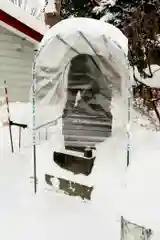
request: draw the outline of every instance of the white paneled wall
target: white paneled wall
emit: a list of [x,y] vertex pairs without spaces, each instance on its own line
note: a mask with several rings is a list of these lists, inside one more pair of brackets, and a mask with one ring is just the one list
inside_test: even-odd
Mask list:
[[23,11],[27,12],[33,16],[34,16],[38,19],[43,22],[43,9],[45,4],[45,0],[7,0],[12,3],[13,3],[18,7],[22,9]]
[[21,101],[25,102],[29,100],[29,91],[31,86],[32,80],[32,64],[34,56],[34,45],[26,40],[24,40],[5,29],[1,27],[0,27],[0,98],[4,96],[4,90],[1,86],[3,86],[4,80],[6,80],[8,85],[9,97],[10,101]]

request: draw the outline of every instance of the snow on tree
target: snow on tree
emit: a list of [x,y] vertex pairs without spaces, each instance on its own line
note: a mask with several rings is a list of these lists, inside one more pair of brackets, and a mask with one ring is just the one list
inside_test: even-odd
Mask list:
[[82,1],[74,0],[62,0],[62,5],[61,12],[62,18],[67,18],[72,16],[85,17],[92,17],[97,19],[101,18],[106,21],[121,29],[125,35],[129,38],[130,51],[129,52],[129,59],[131,64],[137,66],[139,71],[142,73],[144,68],[148,67],[152,64],[160,64],[159,56],[160,52],[159,47],[159,41],[158,37],[160,33],[160,0],[126,0],[128,1],[120,0],[80,0]]

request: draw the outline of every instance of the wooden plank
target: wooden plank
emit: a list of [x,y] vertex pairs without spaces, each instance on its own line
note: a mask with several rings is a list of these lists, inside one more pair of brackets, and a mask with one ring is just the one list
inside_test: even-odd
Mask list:
[[97,136],[98,137],[94,136],[79,136],[78,134],[76,135],[65,135],[65,140],[70,141],[80,141],[93,142],[97,142],[102,141],[107,137],[103,137]]
[[17,70],[17,66],[13,65],[9,65],[4,63],[2,63],[0,67],[1,71],[1,73],[9,73],[18,74],[16,73],[20,74],[18,73],[23,74],[32,74],[32,68],[30,67],[25,66],[21,67],[20,66]]
[[26,59],[30,59],[31,57],[31,53],[23,52],[24,51],[20,52],[16,51],[16,52],[11,50],[5,49],[0,49],[0,57],[8,56],[9,57],[16,58],[20,58],[24,57]]
[[83,90],[86,89],[90,88],[91,87],[90,84],[80,84],[80,83],[76,85],[75,84],[73,85],[69,85],[68,88],[70,90],[82,90],[83,88]]
[[64,125],[63,128],[65,130],[72,130],[72,129],[76,130],[80,130],[89,131],[87,130],[92,131],[102,131],[104,132],[110,129],[111,129],[111,125],[112,124],[103,126],[96,124],[98,125],[90,125],[88,128],[88,124],[84,125],[86,124],[76,124],[68,123]]
[[63,124],[65,125],[69,123],[70,124],[84,125],[87,126],[87,125],[90,126],[106,126],[110,127],[111,125],[110,121],[109,123],[107,122],[93,121],[90,119],[86,120],[88,119],[82,119],[68,120],[66,121],[64,118],[63,120]]
[[87,129],[89,130],[85,129],[86,130],[81,129],[77,130],[79,129],[65,129],[67,128],[63,129],[63,133],[65,136],[69,135],[67,136],[77,135],[77,138],[81,137],[79,136],[99,137],[106,137],[108,136],[108,132],[112,132],[108,129],[108,131],[102,131],[96,130],[98,131]]
[[[86,146],[95,147],[96,143],[97,143],[99,142],[94,143],[96,142],[79,141],[72,141],[74,140],[70,141],[72,140],[69,141],[65,140],[65,146],[80,147],[84,149]],[[102,142],[101,140],[100,142]]]
[[20,42],[21,39],[23,39],[17,36],[12,33],[10,35],[7,33],[8,34],[3,33],[2,29],[4,28],[0,27],[0,43],[4,41],[6,41],[10,43]]
[[24,67],[26,67],[32,69],[32,61],[30,61],[26,62],[23,58],[12,58],[8,56],[9,57],[5,56],[2,56],[4,57],[0,57],[0,62],[1,66],[3,64],[9,66],[19,66],[19,68]]
[[13,41],[11,45],[11,43],[4,40],[5,41],[0,41],[0,49],[6,49],[10,51],[17,51],[17,48],[18,50],[21,46],[22,47],[22,51],[24,54],[24,52],[28,54],[32,54],[33,56],[34,52],[34,49],[28,46],[25,46],[26,42],[22,40],[20,41],[14,42]]

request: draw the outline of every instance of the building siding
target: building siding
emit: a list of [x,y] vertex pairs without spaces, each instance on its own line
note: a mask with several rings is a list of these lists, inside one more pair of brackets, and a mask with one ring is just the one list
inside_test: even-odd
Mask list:
[[4,92],[3,85],[5,79],[7,82],[10,102],[20,101],[23,102],[27,102],[29,99],[29,92],[32,82],[32,64],[34,56],[34,44],[15,35],[4,28],[0,26],[0,97],[4,97]]

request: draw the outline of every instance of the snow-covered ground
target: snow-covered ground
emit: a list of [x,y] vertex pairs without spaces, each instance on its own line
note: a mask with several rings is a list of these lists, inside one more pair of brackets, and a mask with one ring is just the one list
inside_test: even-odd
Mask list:
[[[5,240],[12,238],[18,240],[27,239],[53,239],[53,237],[57,237],[59,239],[90,239],[97,238],[102,235],[105,239],[109,236],[115,239],[119,239],[120,229],[120,222],[116,220],[114,214],[110,210],[107,215],[100,211],[98,205],[93,205],[91,201],[86,203],[81,200],[45,190],[42,186],[38,185],[38,192],[36,196],[34,194],[33,183],[31,183],[30,177],[32,174],[32,159],[31,136],[31,132],[27,133],[28,130],[22,130],[22,148],[20,153],[18,147],[18,131],[17,127],[13,127],[12,130],[14,142],[14,147],[15,153],[11,154],[8,127],[1,126],[0,131],[0,139],[1,157],[0,161],[1,165],[0,172],[0,187],[1,191],[0,198],[0,207],[1,213],[0,222],[1,226],[0,237]],[[26,123],[24,115],[27,116],[27,105],[25,110],[23,103],[20,109],[20,103],[10,105],[12,120]],[[49,145],[42,141],[40,149],[37,146],[38,160],[38,166],[44,165],[48,157],[43,155],[39,156]],[[6,115],[5,108],[1,108],[1,120],[6,121]],[[105,207],[109,209],[109,205]]]
[[[33,184],[30,179],[32,172],[32,163],[31,130],[22,130],[22,147],[20,153],[18,147],[18,128],[12,127],[13,132],[14,146],[15,154],[11,153],[9,140],[8,127],[0,126],[0,187],[1,191],[0,196],[0,225],[1,227],[0,236],[3,240],[14,239],[18,240],[27,239],[48,240],[56,237],[59,239],[83,239],[110,238],[116,240],[120,240],[120,217],[123,216],[128,220],[153,230],[154,234],[151,239],[156,240],[160,240],[160,193],[158,185],[160,179],[159,146],[159,141],[160,133],[152,130],[147,130],[141,126],[142,122],[148,121],[134,112],[138,120],[132,124],[131,145],[130,157],[131,163],[127,170],[126,163],[119,154],[124,146],[124,144],[121,140],[121,134],[114,136],[105,142],[99,145],[97,149],[97,159],[91,175],[87,180],[83,176],[75,177],[75,180],[83,183],[94,184],[94,190],[92,194],[92,200],[89,202],[85,202],[77,198],[66,196],[62,194],[46,190],[41,181],[38,182],[38,192],[36,196],[34,194]],[[52,139],[47,141],[41,141],[39,146],[37,146],[37,164],[38,174],[42,174],[46,169],[42,169],[46,164],[48,158],[52,157],[53,145],[57,139],[52,136]],[[12,116],[15,121],[27,123],[26,110],[24,104],[10,104]],[[1,108],[0,114],[3,121],[6,117],[5,108]],[[64,177],[73,178],[73,174],[69,173]],[[54,169],[54,173],[60,173],[59,170]]]
[[[0,184],[1,193],[0,196],[0,209],[1,213],[0,222],[1,229],[0,234],[0,238],[5,240],[12,239],[43,239],[53,239],[53,237],[60,239],[81,239],[98,238],[101,234],[105,238],[108,236],[113,236],[113,239],[118,239],[117,231],[114,231],[115,227],[119,228],[119,224],[110,219],[110,216],[101,216],[97,209],[92,206],[92,204],[86,203],[88,204],[83,203],[79,200],[50,192],[43,189],[43,191],[39,191],[36,196],[34,196],[33,189],[33,185],[30,181],[29,177],[31,173],[30,169],[31,155],[31,149],[27,151],[22,149],[21,153],[18,152],[18,148],[15,147],[15,153],[11,155],[9,145],[7,144],[8,136],[8,129],[4,127],[0,129],[1,143],[1,153]],[[16,140],[16,132],[13,128],[14,140]],[[41,159],[41,161],[45,161],[45,159]]]

